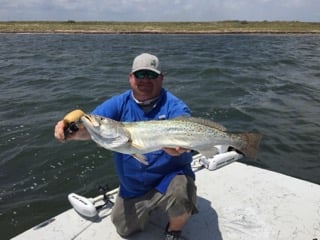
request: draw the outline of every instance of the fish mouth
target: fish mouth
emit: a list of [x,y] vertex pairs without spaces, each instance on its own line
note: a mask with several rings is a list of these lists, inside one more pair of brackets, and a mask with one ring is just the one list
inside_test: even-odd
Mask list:
[[87,127],[96,128],[100,126],[100,122],[97,121],[96,118],[88,114],[84,114],[81,118],[81,122]]
[[84,126],[90,135],[91,139],[96,142],[98,143],[100,136],[100,122],[98,121],[97,120],[95,116],[93,115],[88,114],[84,114],[81,118],[81,122]]

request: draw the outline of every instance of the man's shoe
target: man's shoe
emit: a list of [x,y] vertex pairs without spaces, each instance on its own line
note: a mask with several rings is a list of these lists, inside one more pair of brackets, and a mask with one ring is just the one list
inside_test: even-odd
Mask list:
[[186,239],[181,236],[181,231],[172,231],[170,232],[166,232],[165,235],[165,240],[184,240]]
[[185,238],[181,236],[181,231],[168,231],[169,223],[166,228],[165,235],[165,240],[186,240]]

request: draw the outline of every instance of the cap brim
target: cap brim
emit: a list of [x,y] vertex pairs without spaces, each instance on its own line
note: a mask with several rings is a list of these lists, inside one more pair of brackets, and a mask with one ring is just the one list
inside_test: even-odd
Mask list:
[[145,67],[140,67],[142,68],[137,68],[133,70],[132,69],[132,73],[142,70],[147,70],[152,71],[158,74],[159,74],[162,72],[158,70],[157,69]]

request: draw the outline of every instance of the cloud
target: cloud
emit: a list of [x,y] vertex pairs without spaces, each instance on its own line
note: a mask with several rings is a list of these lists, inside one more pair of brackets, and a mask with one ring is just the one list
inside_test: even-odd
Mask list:
[[128,0],[24,0],[0,0],[0,20],[65,20],[72,19],[78,21],[82,20],[113,21],[205,21],[228,20],[289,20],[312,21],[320,21],[320,16],[318,12],[320,8],[320,0],[212,0]]

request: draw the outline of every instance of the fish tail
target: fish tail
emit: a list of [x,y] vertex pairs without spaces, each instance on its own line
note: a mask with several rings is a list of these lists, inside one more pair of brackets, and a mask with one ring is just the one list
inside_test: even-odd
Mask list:
[[257,154],[262,136],[260,133],[243,133],[242,132],[241,137],[244,141],[246,143],[242,145],[238,150],[244,154],[247,157],[254,160],[257,158]]

